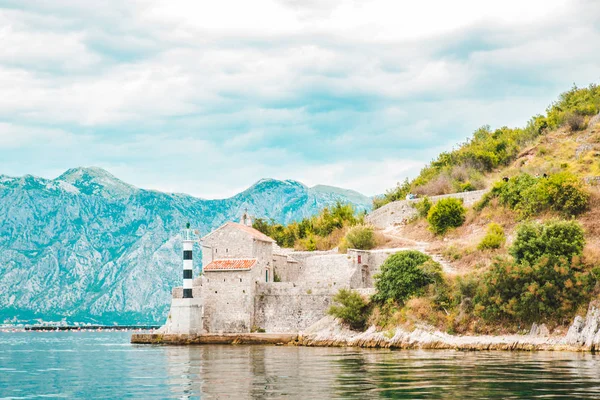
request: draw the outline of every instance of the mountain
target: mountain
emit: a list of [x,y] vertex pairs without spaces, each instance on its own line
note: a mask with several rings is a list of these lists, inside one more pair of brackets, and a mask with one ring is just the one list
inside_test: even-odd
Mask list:
[[27,175],[19,178],[0,176],[0,320],[33,322],[36,318],[48,321],[89,322],[106,324],[163,323],[169,305],[171,288],[180,284],[181,256],[180,230],[188,221],[204,235],[225,222],[238,219],[245,209],[252,215],[285,223],[315,214],[322,208],[338,201],[350,202],[359,210],[369,210],[371,199],[356,192],[325,186],[310,188],[297,181],[264,179],[231,198],[218,200],[199,199],[185,194],[171,194],[141,189],[125,183],[101,168],[74,168],[52,180]]

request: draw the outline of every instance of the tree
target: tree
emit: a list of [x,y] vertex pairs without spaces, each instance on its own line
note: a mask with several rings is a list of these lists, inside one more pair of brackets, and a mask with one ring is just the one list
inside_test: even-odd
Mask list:
[[560,258],[564,258],[569,261],[575,256],[581,256],[585,243],[584,231],[578,222],[572,221],[553,220],[543,224],[535,223],[523,223],[517,229],[516,239],[509,251],[518,262],[527,262],[534,265],[540,258],[547,256],[551,262],[555,262]]
[[431,284],[442,280],[441,275],[442,270],[440,265],[432,260],[430,256],[415,250],[405,250],[389,256],[381,267],[381,273],[375,276],[376,281],[375,284],[377,291],[373,298],[377,302],[384,303],[388,301],[393,301],[399,304],[402,304],[413,295],[420,293],[424,288]]

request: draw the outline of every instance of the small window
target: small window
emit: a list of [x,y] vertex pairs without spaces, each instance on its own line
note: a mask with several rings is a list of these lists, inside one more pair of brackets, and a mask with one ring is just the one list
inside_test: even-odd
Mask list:
[[240,278],[240,282],[242,282],[242,278]]
[[358,255],[358,262],[359,264],[362,263],[362,256],[360,255]]
[[218,253],[218,249],[215,249],[215,253]]
[[270,271],[266,270],[266,282],[269,282],[269,272]]
[[228,253],[228,249],[226,249],[226,253]]
[[192,250],[184,250],[183,253],[183,259],[186,260],[192,260]]

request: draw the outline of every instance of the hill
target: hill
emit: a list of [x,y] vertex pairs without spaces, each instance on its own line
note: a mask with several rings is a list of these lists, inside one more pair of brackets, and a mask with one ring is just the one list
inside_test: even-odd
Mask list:
[[444,276],[444,282],[430,292],[414,297],[387,315],[389,325],[426,322],[449,332],[474,333],[490,332],[501,333],[527,330],[533,322],[546,324],[558,334],[567,327],[576,313],[584,314],[590,302],[600,299],[600,86],[591,85],[587,88],[573,88],[566,92],[541,115],[533,117],[525,128],[479,128],[470,140],[451,152],[443,153],[422,170],[414,180],[405,182],[374,201],[375,208],[402,198],[408,193],[418,194],[420,198],[435,195],[483,189],[489,190],[479,203],[466,207],[466,214],[458,219],[458,227],[444,231],[432,229],[435,219],[425,200],[418,202],[416,207],[421,215],[403,225],[391,226],[384,230],[387,240],[383,247],[414,247],[426,245],[429,252],[445,258],[455,273]]
[[171,288],[181,283],[181,245],[178,239],[179,230],[189,221],[204,234],[230,220],[237,220],[246,207],[252,215],[286,223],[308,217],[337,202],[351,202],[358,211],[370,208],[370,199],[356,193],[337,188],[309,188],[299,182],[263,179],[244,191],[228,199],[206,200],[183,194],[171,194],[141,189],[126,183],[100,168],[74,168],[51,180],[31,176],[15,177],[0,176],[0,321],[62,320],[108,324],[162,323],[169,305]]

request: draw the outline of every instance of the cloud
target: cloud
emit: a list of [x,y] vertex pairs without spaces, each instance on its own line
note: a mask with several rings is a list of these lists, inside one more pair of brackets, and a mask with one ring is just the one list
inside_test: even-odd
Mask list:
[[544,110],[547,105],[574,82],[583,86],[600,78],[600,5],[593,1],[495,1],[415,2],[374,0],[360,1],[317,1],[275,0],[202,2],[178,0],[108,1],[86,4],[73,0],[46,2],[4,0],[0,6],[0,88],[0,172],[16,175],[30,173],[48,176],[77,165],[98,165],[139,186],[217,198],[229,195],[263,177],[299,179],[310,185],[319,183],[344,186],[370,194],[381,193],[406,176],[414,176],[422,165],[464,139],[480,125],[523,125],[529,117]]

